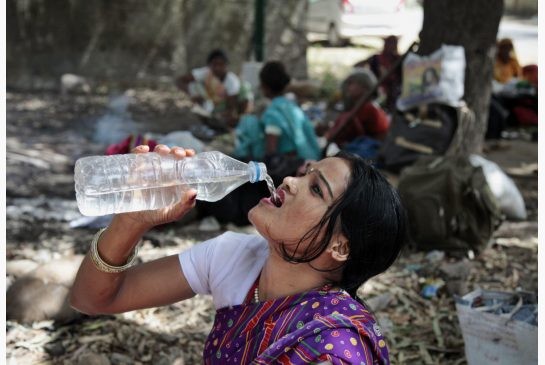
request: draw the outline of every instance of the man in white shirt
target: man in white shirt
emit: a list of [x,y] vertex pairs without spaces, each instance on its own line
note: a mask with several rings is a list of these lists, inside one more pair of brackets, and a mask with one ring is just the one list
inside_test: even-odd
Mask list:
[[200,104],[206,111],[224,121],[227,125],[231,127],[235,126],[238,120],[238,98],[241,87],[241,83],[238,77],[232,72],[228,70],[228,59],[224,51],[217,49],[210,52],[207,58],[207,66],[194,69],[189,73],[178,78],[176,81],[178,87],[189,94],[193,102]]

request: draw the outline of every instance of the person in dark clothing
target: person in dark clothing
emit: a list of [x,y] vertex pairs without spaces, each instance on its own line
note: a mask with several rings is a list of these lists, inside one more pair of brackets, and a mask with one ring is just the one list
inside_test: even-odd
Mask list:
[[[380,106],[374,100],[369,100],[361,106],[353,117],[353,121],[347,126],[343,127],[359,99],[371,90],[377,81],[373,74],[367,69],[359,70],[348,76],[342,85],[342,91],[345,111],[339,115],[324,133],[325,137],[329,140],[336,143],[341,148],[355,139],[360,136],[366,136],[378,140],[383,140],[388,132],[390,123],[388,116]],[[316,131],[321,134],[324,131],[321,125]]]
[[[398,52],[398,40],[396,36],[391,35],[384,39],[384,43],[383,50],[379,53],[372,56],[355,64],[354,67],[359,68],[368,67],[378,79],[379,79],[391,69],[401,57]],[[384,108],[390,113],[394,113],[395,109],[396,101],[401,92],[402,78],[402,68],[398,67],[382,84],[381,87],[386,97]]]

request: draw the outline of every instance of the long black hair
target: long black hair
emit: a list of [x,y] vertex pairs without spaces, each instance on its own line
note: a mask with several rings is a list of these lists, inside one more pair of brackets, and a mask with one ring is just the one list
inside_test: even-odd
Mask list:
[[[340,282],[334,283],[344,289],[353,297],[358,299],[356,293],[358,288],[370,278],[383,272],[391,266],[399,254],[406,239],[406,216],[398,193],[378,170],[357,155],[345,152],[340,152],[335,156],[348,162],[351,168],[351,176],[345,192],[339,196],[316,225],[305,234],[298,243],[299,244],[308,239],[312,241],[298,258],[288,252],[282,244],[284,260],[296,263],[308,263],[322,254],[328,246],[335,233],[341,233],[348,239],[349,251],[348,259],[342,266],[342,275]],[[318,238],[323,231],[323,239]]]

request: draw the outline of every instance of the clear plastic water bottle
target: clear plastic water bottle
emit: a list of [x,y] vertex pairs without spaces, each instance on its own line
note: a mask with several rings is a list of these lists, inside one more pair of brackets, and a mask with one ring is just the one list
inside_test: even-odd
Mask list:
[[197,189],[197,200],[217,201],[247,181],[254,183],[266,179],[267,173],[265,164],[255,162],[245,163],[232,158],[220,152],[213,151],[200,153],[192,157],[177,160],[173,155],[162,156],[156,153],[132,154],[84,157],[76,161],[75,170],[75,182],[76,198],[80,212],[87,216],[94,216],[135,211],[159,209],[179,202],[184,192],[190,188]]

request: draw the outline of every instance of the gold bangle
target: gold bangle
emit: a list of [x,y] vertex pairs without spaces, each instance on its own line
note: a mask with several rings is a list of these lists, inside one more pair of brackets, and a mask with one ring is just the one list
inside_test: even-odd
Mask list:
[[100,271],[107,273],[119,273],[127,269],[132,266],[136,258],[138,250],[138,246],[139,245],[135,246],[133,254],[129,257],[126,264],[121,266],[113,266],[105,262],[100,256],[98,250],[98,242],[102,234],[107,228],[103,228],[95,234],[91,243],[90,253],[90,257],[96,268]]

